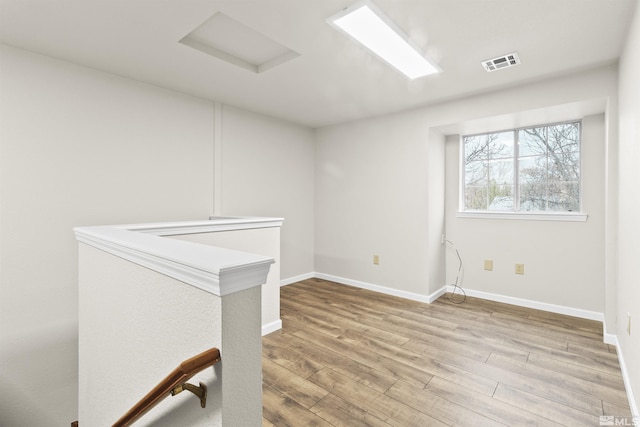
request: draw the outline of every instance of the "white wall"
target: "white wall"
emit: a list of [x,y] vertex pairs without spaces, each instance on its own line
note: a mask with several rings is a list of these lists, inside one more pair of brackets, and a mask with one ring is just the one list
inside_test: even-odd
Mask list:
[[[581,162],[583,212],[588,214],[587,222],[576,222],[456,218],[456,212],[459,208],[460,139],[457,135],[447,138],[447,238],[456,244],[464,261],[464,277],[463,286],[471,290],[551,304],[602,314],[604,310],[604,156],[605,145],[604,114],[585,117],[582,123]],[[449,282],[454,281],[458,265],[458,259],[450,256]],[[525,275],[515,275],[515,263],[524,263]],[[483,263],[485,259],[493,260],[493,271],[485,271]]]
[[281,268],[280,277],[284,280],[314,271],[313,251],[314,237],[314,135],[311,129],[224,105],[221,112],[221,152],[223,160],[221,174],[221,204],[220,211],[221,215],[280,217],[284,218],[281,234]]
[[170,220],[206,219],[211,212],[213,201],[213,148],[212,103],[9,47],[1,46],[0,147],[0,276],[0,388],[11,391],[0,399],[0,424],[7,427],[28,425],[49,426],[67,425],[77,417],[77,331],[78,326],[77,247],[72,231],[73,226]]
[[[618,266],[617,333],[620,351],[626,364],[631,387],[635,396],[635,415],[639,417],[640,397],[640,265],[637,258],[640,251],[640,223],[637,216],[640,211],[640,202],[638,187],[640,180],[640,94],[640,20],[640,7],[636,6],[635,15],[620,63],[619,98],[620,134],[619,179],[619,199],[618,246],[619,262]],[[627,332],[627,312],[631,315],[632,323],[630,336]]]
[[[430,136],[438,142],[438,135],[430,135],[427,123],[417,114],[401,114],[320,129],[317,133],[316,162],[316,189],[315,268],[319,273],[400,291],[417,297],[430,295],[435,271],[442,270],[442,265],[430,265],[439,255],[429,253],[430,243],[435,237],[439,243],[442,224],[440,216],[439,230],[430,233],[430,155],[436,156],[435,163],[442,165],[442,150],[430,150]],[[436,196],[434,202],[434,219],[441,213],[441,204]],[[373,265],[373,254],[379,255],[379,265]]]
[[428,225],[427,248],[429,272],[429,294],[437,293],[446,281],[446,275],[444,267],[446,256],[446,248],[442,244],[442,236],[445,232],[445,179],[446,175],[445,162],[445,136],[430,128],[427,160],[428,186],[428,210],[427,217]]

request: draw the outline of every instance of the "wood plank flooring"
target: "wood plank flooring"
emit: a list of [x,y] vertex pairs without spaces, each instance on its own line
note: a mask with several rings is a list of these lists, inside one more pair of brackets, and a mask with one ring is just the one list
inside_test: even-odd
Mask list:
[[283,329],[263,337],[263,426],[381,426],[599,426],[601,415],[631,416],[615,348],[602,342],[602,325],[597,322],[472,298],[455,305],[444,296],[432,304],[424,304],[318,279],[310,279],[281,288],[281,314]]

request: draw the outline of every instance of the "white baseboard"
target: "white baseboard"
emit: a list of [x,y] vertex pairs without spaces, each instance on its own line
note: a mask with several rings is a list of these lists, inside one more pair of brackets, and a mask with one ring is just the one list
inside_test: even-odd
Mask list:
[[369,283],[332,275],[316,272],[314,277],[321,279],[335,282],[356,287],[403,298],[426,303],[431,303],[434,301],[447,291],[445,287],[444,287],[429,295],[419,294],[400,290],[386,287]]
[[640,419],[640,414],[638,408],[631,385],[631,382],[628,373],[627,367],[616,335],[612,335],[614,342],[612,345],[615,345],[617,352],[619,362],[627,396],[632,416],[636,418]]
[[307,273],[291,277],[285,279],[281,279],[280,283],[280,287],[285,286],[304,280],[310,279],[316,277],[315,272],[311,272]]
[[447,292],[448,292],[448,287],[446,286],[444,286],[438,290],[430,295],[428,297],[429,301],[427,302],[432,303],[435,301]]
[[[531,300],[478,291],[465,288],[464,290],[467,296],[479,298],[529,308],[577,317],[585,319],[603,322],[604,318],[603,313],[547,303]],[[447,285],[447,292],[453,292],[453,285]]]
[[615,334],[611,334],[604,332],[603,335],[603,341],[605,344],[614,345],[617,339],[617,337]]
[[602,323],[603,325],[603,343],[613,345],[617,347],[617,336],[614,334],[607,333],[606,320],[607,319],[603,319]]
[[282,327],[282,321],[283,320],[279,319],[276,321],[274,321],[267,324],[262,325],[262,332],[261,330],[262,336],[263,336],[281,329]]

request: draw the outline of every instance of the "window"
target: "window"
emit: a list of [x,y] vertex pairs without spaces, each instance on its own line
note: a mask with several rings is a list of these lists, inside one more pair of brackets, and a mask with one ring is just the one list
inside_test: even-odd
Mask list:
[[580,212],[580,121],[523,128],[486,134],[462,136],[462,155],[464,167],[463,188],[463,211],[515,212]]

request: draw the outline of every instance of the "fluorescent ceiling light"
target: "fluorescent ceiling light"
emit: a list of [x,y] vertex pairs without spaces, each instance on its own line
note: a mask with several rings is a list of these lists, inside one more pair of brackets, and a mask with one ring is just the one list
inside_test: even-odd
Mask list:
[[357,3],[345,9],[328,19],[329,23],[369,49],[380,58],[404,74],[409,78],[413,79],[436,73],[441,71],[438,66],[419,52],[409,41],[399,28],[392,22],[370,1],[366,0]]

